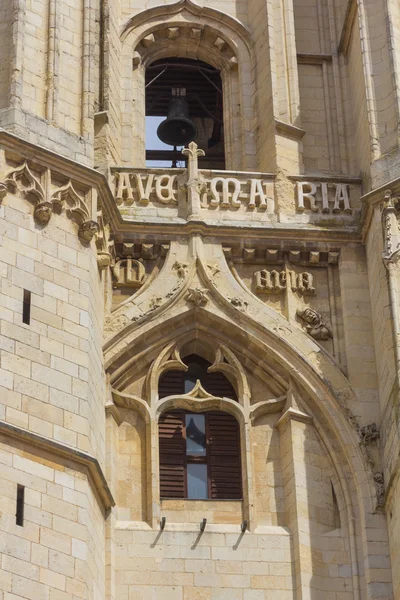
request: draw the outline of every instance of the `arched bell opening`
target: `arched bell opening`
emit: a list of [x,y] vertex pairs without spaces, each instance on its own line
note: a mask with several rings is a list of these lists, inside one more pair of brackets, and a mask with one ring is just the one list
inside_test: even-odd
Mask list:
[[225,169],[223,88],[220,70],[204,61],[178,57],[168,57],[156,60],[146,67],[145,78],[146,151],[146,166],[184,167],[186,159],[182,154],[182,148],[192,141],[196,142],[200,148],[206,150],[206,156],[199,159],[200,168]]

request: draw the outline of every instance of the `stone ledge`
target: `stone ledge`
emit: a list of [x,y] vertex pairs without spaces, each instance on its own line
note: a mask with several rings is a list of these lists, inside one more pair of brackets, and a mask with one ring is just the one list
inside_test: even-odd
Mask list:
[[43,437],[13,425],[0,421],[0,435],[15,439],[21,442],[46,451],[51,453],[56,458],[61,457],[75,462],[87,468],[90,480],[100,497],[105,510],[109,510],[111,507],[115,506],[115,502],[100,465],[97,459],[81,451],[66,446],[58,442]]

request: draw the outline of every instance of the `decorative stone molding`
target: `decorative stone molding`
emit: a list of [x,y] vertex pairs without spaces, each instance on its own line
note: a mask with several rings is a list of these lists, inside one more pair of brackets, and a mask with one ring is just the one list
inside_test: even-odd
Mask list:
[[223,251],[227,260],[241,260],[244,262],[250,262],[260,259],[270,264],[279,265],[285,265],[287,262],[293,264],[300,263],[309,266],[319,266],[338,265],[339,251],[335,250],[326,250],[322,251],[318,250],[306,250],[288,247],[273,248],[263,245],[259,245],[252,247],[232,246],[223,246]]
[[323,321],[321,314],[314,310],[315,309],[307,308],[304,310],[297,310],[297,315],[305,324],[304,326],[309,335],[315,339],[321,341],[325,341],[333,337],[332,335],[332,331],[328,325]]
[[33,217],[37,223],[44,226],[48,224],[56,206],[60,209],[65,209],[68,215],[72,215],[79,225],[78,236],[84,242],[90,242],[98,231],[98,223],[91,219],[91,212],[85,198],[78,194],[71,179],[64,186],[52,188],[52,172],[50,168],[44,168],[39,176],[35,175],[27,160],[24,160],[19,166],[9,171],[4,182],[0,184],[0,196],[4,197],[7,192],[14,193],[18,192],[34,205]]

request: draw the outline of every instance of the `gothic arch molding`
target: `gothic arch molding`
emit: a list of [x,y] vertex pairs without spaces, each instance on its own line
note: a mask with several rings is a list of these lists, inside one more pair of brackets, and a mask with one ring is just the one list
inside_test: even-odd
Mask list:
[[[151,327],[137,336],[135,346],[139,357],[146,352],[146,346],[154,350],[153,342],[162,351],[160,337],[164,343],[175,339],[201,336],[206,336],[210,328],[214,331],[219,343],[224,343],[228,337],[235,340],[229,347],[241,362],[257,364],[261,370],[266,365],[287,383],[286,392],[290,391],[290,379],[295,381],[294,389],[299,390],[298,405],[312,420],[319,437],[325,447],[330,458],[335,472],[335,482],[340,488],[340,505],[353,554],[353,562],[362,561],[368,556],[367,544],[357,545],[356,539],[364,529],[366,520],[375,510],[376,503],[373,477],[363,459],[359,446],[356,432],[349,425],[338,402],[341,393],[334,389],[338,383],[337,377],[345,379],[342,373],[326,370],[327,379],[320,376],[304,357],[297,354],[291,346],[283,351],[281,342],[273,342],[266,333],[261,340],[254,330],[245,329],[225,318],[205,310],[192,310],[183,315],[165,315],[165,319],[160,319],[156,326]],[[162,401],[151,420],[154,436],[158,412],[172,406],[177,402],[181,406],[194,408],[195,399],[189,402],[183,398],[174,398],[170,397]],[[240,422],[248,428],[250,424],[243,413],[243,409],[237,403],[227,406],[222,408],[241,413]],[[222,400],[212,398],[206,399],[202,409],[206,408],[206,403],[213,407]],[[358,573],[354,572],[355,588],[358,587]],[[351,398],[352,392],[348,386],[347,400]],[[123,397],[125,393],[121,390],[116,393]],[[157,468],[156,458],[153,462],[153,468]],[[158,342],[151,336],[156,333]],[[231,334],[234,327],[236,336]],[[283,410],[281,404],[277,410]],[[249,505],[253,502],[249,496]],[[199,405],[205,400],[199,400]]]
[[[115,364],[111,356],[107,364],[111,385],[117,384],[118,393],[123,394],[120,384],[124,387],[124,371],[130,370],[134,361],[144,364],[144,356],[153,356],[162,350],[162,346],[177,339],[181,336],[188,336],[188,329],[193,336],[204,335],[211,329],[220,344],[225,344],[231,339],[230,348],[244,365],[255,366],[277,375],[283,392],[289,388],[289,378],[293,378],[298,386],[303,390],[302,401],[309,413],[319,425],[321,435],[328,436],[327,446],[335,447],[334,454],[341,454],[336,464],[348,464],[349,470],[346,479],[361,478],[353,487],[353,492],[367,486],[364,490],[362,504],[366,503],[366,512],[374,512],[374,489],[372,473],[368,471],[361,454],[357,434],[346,419],[341,405],[352,399],[353,393],[348,382],[337,366],[326,357],[326,361],[321,361],[322,377],[304,355],[299,355],[292,346],[266,331],[262,337],[248,327],[243,328],[215,312],[191,310],[182,315],[178,312],[159,320],[155,326],[144,327],[135,339],[125,340],[125,351]],[[232,327],[236,330],[232,337]],[[133,344],[136,350],[132,354]]]

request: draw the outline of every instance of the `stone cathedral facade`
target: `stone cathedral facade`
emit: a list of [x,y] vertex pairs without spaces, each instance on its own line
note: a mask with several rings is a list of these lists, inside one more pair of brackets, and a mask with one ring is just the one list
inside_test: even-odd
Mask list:
[[[67,0],[0,0],[0,600],[400,600],[400,6],[398,0]],[[156,150],[144,135],[154,117],[165,117],[172,98],[185,98],[197,137],[183,148]]]

